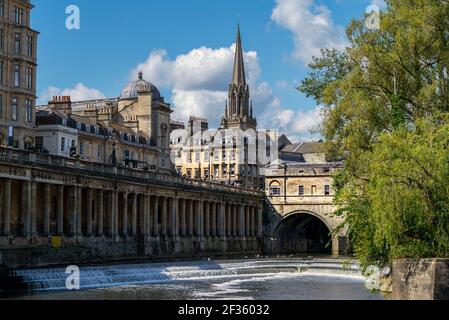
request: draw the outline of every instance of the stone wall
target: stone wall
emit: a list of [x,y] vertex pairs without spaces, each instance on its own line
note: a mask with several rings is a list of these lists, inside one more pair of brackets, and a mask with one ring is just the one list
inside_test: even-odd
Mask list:
[[419,260],[403,259],[393,261],[393,295],[394,299],[403,300],[445,300],[449,299],[449,259],[423,259]]

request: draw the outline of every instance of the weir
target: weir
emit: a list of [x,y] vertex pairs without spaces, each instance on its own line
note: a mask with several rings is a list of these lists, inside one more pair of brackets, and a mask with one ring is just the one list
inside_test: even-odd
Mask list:
[[[358,263],[352,260],[347,261],[334,259],[268,259],[264,260],[228,261],[190,262],[166,263],[140,264],[101,266],[89,266],[80,268],[80,286],[82,290],[98,288],[171,283],[190,281],[201,281],[214,279],[252,278],[281,273],[295,273],[333,275],[340,275],[361,277],[360,269]],[[66,291],[66,280],[68,276],[65,268],[52,268],[50,269],[28,269],[15,271],[15,275],[21,278],[26,287],[31,291]]]

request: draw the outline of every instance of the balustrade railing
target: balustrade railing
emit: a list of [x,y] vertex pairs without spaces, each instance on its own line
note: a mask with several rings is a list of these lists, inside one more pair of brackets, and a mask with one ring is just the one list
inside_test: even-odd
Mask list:
[[77,159],[68,158],[47,154],[10,148],[0,147],[0,161],[11,163],[23,162],[38,165],[46,165],[60,167],[70,169],[75,169],[103,174],[120,176],[140,179],[144,179],[151,183],[162,185],[167,185],[178,186],[184,188],[201,188],[216,191],[239,193],[245,195],[259,196],[264,195],[262,191],[206,181],[185,178],[173,175],[120,167],[115,167],[111,165],[85,161]]

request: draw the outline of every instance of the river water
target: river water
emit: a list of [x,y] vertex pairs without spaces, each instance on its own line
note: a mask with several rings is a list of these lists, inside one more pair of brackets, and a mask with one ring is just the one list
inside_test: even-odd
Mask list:
[[70,291],[65,288],[67,275],[64,268],[23,270],[18,273],[35,291],[14,297],[12,299],[63,300],[117,300],[171,300],[175,299],[196,300],[365,300],[375,300],[384,299],[381,295],[373,293],[364,288],[366,280],[361,274],[358,264],[354,261],[327,259],[296,259],[268,259],[159,263],[80,267],[80,290]]

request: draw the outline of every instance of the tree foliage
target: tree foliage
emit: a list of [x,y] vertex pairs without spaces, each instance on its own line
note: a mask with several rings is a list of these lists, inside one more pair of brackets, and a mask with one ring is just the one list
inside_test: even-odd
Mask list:
[[449,190],[448,186],[449,164],[449,2],[445,0],[389,0],[381,18],[381,29],[377,31],[366,30],[364,17],[349,24],[347,31],[350,45],[343,53],[332,50],[322,50],[322,56],[313,60],[309,74],[298,89],[314,99],[323,107],[325,116],[322,133],[326,139],[329,153],[343,160],[345,166],[335,177],[336,201],[340,209],[337,213],[344,215],[348,224],[355,253],[365,267],[371,264],[386,265],[395,257],[414,257],[449,256],[449,233],[448,216]]

